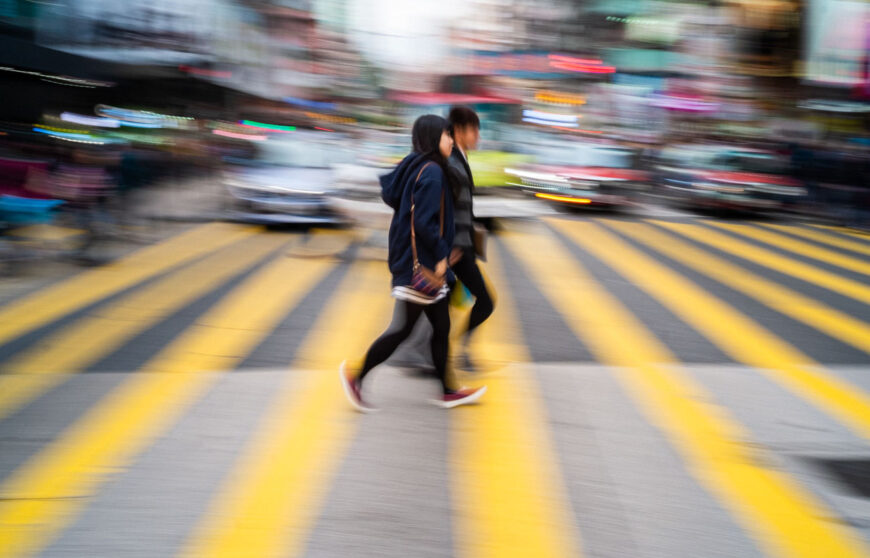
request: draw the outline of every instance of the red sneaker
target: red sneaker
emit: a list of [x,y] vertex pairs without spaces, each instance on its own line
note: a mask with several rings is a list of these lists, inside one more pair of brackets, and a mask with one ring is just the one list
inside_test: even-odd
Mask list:
[[351,404],[358,412],[369,413],[377,411],[378,409],[367,404],[362,398],[361,387],[360,383],[353,373],[347,371],[347,362],[343,361],[340,366],[339,370],[340,380],[346,396]]
[[469,388],[462,388],[454,392],[448,394],[444,394],[440,399],[433,400],[433,403],[444,408],[452,408],[457,406],[475,403],[487,390],[486,385],[475,389]]

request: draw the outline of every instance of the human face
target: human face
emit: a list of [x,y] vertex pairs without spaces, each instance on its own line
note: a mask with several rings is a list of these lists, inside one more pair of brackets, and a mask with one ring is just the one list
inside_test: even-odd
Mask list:
[[466,126],[461,126],[454,129],[454,137],[457,145],[465,152],[476,149],[479,139],[479,127],[468,125]]
[[442,133],[439,145],[439,152],[443,155],[445,159],[449,158],[452,152],[454,141],[450,135],[445,129]]

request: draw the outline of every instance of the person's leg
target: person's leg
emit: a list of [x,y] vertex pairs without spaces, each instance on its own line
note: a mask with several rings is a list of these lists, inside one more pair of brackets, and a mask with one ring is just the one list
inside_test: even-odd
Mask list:
[[361,382],[371,369],[385,361],[410,334],[424,307],[420,305],[405,301],[397,300],[392,321],[387,329],[370,347],[366,355],[364,363],[357,380]]
[[411,372],[422,375],[431,375],[434,369],[431,358],[430,346],[432,333],[432,328],[428,319],[418,319],[410,335],[393,354],[389,360],[390,364],[407,369]]
[[453,271],[475,298],[475,302],[471,311],[467,327],[463,332],[463,336],[467,338],[473,331],[491,315],[494,309],[493,301],[473,254],[467,254],[452,267]]
[[447,394],[452,391],[447,371],[447,361],[449,345],[450,318],[449,314],[448,299],[445,298],[435,303],[424,307],[426,315],[432,326],[433,333],[432,334],[431,347],[433,363],[437,374],[442,386],[443,393]]

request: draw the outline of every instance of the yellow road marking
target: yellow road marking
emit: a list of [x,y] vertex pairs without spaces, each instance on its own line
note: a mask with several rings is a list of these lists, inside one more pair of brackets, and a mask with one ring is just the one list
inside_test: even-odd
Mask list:
[[0,418],[7,416],[41,394],[65,381],[74,373],[88,366],[189,302],[213,289],[263,258],[287,241],[286,236],[263,234],[254,236],[219,250],[203,259],[125,297],[67,326],[59,332],[39,341],[31,348],[3,366],[0,378]]
[[796,226],[788,226],[766,223],[759,223],[765,227],[799,236],[825,244],[839,248],[848,250],[866,255],[870,255],[870,243],[853,241],[812,229]]
[[717,231],[692,224],[674,223],[656,220],[655,224],[684,236],[765,267],[800,279],[865,303],[870,304],[870,287],[860,282],[849,279],[805,263],[795,260],[717,232]]
[[255,436],[212,503],[205,517],[181,552],[182,556],[211,558],[289,556],[301,555],[323,503],[329,484],[354,434],[357,421],[342,393],[337,374],[338,367],[343,358],[360,356],[388,324],[393,302],[389,295],[389,275],[383,262],[356,262],[332,297],[297,354],[294,368],[308,368],[287,375],[287,381],[271,406]]
[[714,226],[723,230],[727,230],[748,238],[754,239],[785,250],[862,274],[870,275],[870,263],[838,253],[770,231],[756,228],[746,225],[708,221],[707,224]]
[[[476,333],[471,348],[476,360],[505,361],[513,363],[486,377],[487,391],[479,405],[459,408],[453,411],[450,461],[453,478],[453,494],[457,555],[466,558],[499,558],[539,556],[560,557],[580,556],[579,537],[573,524],[573,517],[566,499],[562,473],[550,438],[546,415],[537,384],[530,370],[531,360],[523,343],[519,323],[504,280],[494,286],[502,295],[493,315]],[[490,277],[504,277],[504,272],[499,263],[497,245],[491,244],[488,249]]]
[[156,438],[169,427],[220,377],[246,356],[335,264],[311,260],[303,265],[289,258],[277,258],[241,284],[143,368],[93,407],[58,438],[12,474],[0,487],[0,556],[31,556],[49,544],[78,514],[91,496],[115,472],[121,471]]
[[13,236],[20,237],[31,240],[44,241],[55,241],[64,240],[85,234],[86,230],[41,224],[39,225],[32,225],[13,229],[9,234]]
[[555,226],[572,240],[648,293],[736,360],[759,369],[764,374],[844,422],[861,436],[870,437],[870,399],[858,387],[818,371],[821,367],[804,354],[734,308],[726,304],[675,272],[664,266],[592,223],[574,223],[572,227],[565,223],[554,222]]
[[691,471],[711,493],[719,498],[768,554],[782,558],[831,556],[846,557],[867,556],[867,550],[853,532],[825,519],[834,514],[786,475],[764,467],[765,458],[742,441],[749,438],[724,409],[708,403],[712,399],[676,363],[669,351],[617,300],[587,273],[564,247],[549,234],[519,235],[508,233],[506,238],[511,249],[522,261],[536,284],[573,330],[603,363],[617,367],[615,372],[629,394],[633,396],[650,419],[661,428],[689,464]]
[[0,345],[74,311],[190,260],[237,241],[256,232],[258,228],[224,224],[207,224],[178,235],[158,244],[140,250],[118,261],[99,268],[81,273],[67,280],[13,302],[0,309]]
[[811,227],[825,230],[829,230],[841,234],[865,240],[870,240],[870,232],[862,230],[845,227],[812,224]]
[[754,274],[740,267],[680,240],[676,237],[646,224],[608,221],[608,226],[687,266],[751,297],[781,313],[791,317],[865,352],[870,353],[870,325],[858,319],[830,307],[779,284]]

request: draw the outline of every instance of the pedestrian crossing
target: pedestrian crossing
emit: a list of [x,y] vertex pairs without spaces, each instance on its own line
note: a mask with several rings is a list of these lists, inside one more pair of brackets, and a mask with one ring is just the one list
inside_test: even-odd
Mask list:
[[[339,524],[325,531],[324,520],[359,522],[376,531],[378,513],[390,508],[391,481],[384,478],[379,500],[360,503],[334,490],[348,478],[383,476],[391,455],[369,470],[359,469],[357,442],[379,427],[400,452],[415,437],[398,435],[406,418],[444,425],[445,445],[414,445],[407,462],[444,462],[433,489],[450,496],[423,498],[392,516],[399,535],[386,542],[351,533],[344,545],[361,555],[508,556],[653,556],[665,555],[870,556],[866,523],[870,507],[837,495],[843,485],[797,474],[789,424],[774,424],[779,412],[800,423],[794,429],[819,429],[813,444],[837,443],[852,459],[870,455],[870,377],[870,259],[870,239],[848,231],[812,226],[653,219],[547,219],[506,225],[492,240],[485,271],[498,296],[496,313],[473,340],[470,352],[486,373],[465,381],[488,383],[484,404],[444,413],[425,407],[383,408],[386,420],[349,413],[335,375],[340,360],[359,357],[390,320],[389,274],[383,261],[359,258],[357,234],[316,230],[308,238],[225,224],[204,225],[16,300],[0,310],[0,556],[290,556],[330,555],[324,533],[355,532]],[[135,478],[150,449],[173,436],[196,412],[213,419],[242,416],[249,425],[206,488],[172,496],[165,491],[166,478]],[[137,504],[99,510],[100,500],[112,487],[138,483],[160,497],[148,503],[168,525],[135,522]],[[279,339],[287,321],[297,324],[285,334],[294,356],[265,383],[243,364],[252,353]],[[108,375],[97,365],[111,354],[117,363],[150,333],[169,324],[181,330],[133,368]],[[202,427],[201,442],[172,457],[166,471],[203,468],[221,432]],[[52,396],[75,393],[101,374],[114,381],[86,405],[52,407]],[[219,393],[259,389],[257,407],[198,407]],[[650,453],[615,462],[614,427],[634,419],[636,424],[621,434],[624,443]],[[401,522],[448,539],[403,549]],[[383,398],[382,381],[403,390],[416,383],[388,368],[375,376],[373,399]],[[93,536],[110,516],[129,519],[115,536]],[[27,439],[42,416],[56,428],[48,440]],[[757,389],[736,395],[711,389],[730,379]],[[666,501],[652,497],[662,479],[680,488]],[[753,414],[728,402],[755,397],[764,411]],[[222,295],[194,316],[179,317],[218,290]],[[762,419],[782,437],[779,447],[760,435]],[[612,450],[596,462],[578,450],[598,445]],[[594,514],[583,498],[606,492]],[[704,366],[684,356],[702,352],[711,362]],[[563,350],[592,357],[563,362]],[[663,512],[659,518],[644,517],[645,504]],[[330,254],[318,258],[316,244],[322,237]],[[140,546],[150,533],[157,547]],[[417,513],[427,518],[423,527],[412,520]],[[710,372],[715,363],[732,372]],[[639,441],[640,426],[652,429]]]
[[459,408],[451,416],[451,450],[449,456],[455,472],[453,477],[457,556],[468,557],[579,556],[580,540],[569,511],[562,474],[546,426],[545,410],[528,366],[531,359],[522,342],[519,328],[509,326],[519,322],[496,248],[489,251],[488,282],[501,295],[497,302],[502,317],[482,330],[473,350],[481,359],[501,368],[502,372],[487,378],[487,405]]

